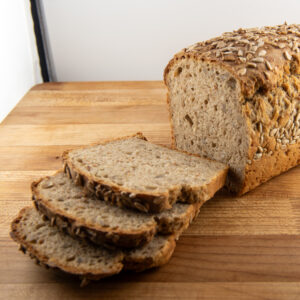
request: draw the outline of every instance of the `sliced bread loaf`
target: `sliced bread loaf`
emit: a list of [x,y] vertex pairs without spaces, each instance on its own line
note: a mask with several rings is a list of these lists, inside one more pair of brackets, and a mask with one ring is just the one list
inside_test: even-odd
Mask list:
[[51,226],[50,221],[45,220],[39,212],[29,206],[21,210],[17,218],[12,221],[11,228],[11,236],[16,242],[20,244],[20,248],[24,253],[28,252],[31,257],[35,259],[38,264],[53,268],[57,268],[65,272],[77,275],[84,279],[83,284],[86,279],[96,280],[119,273],[122,269],[126,269],[140,271],[150,268],[160,266],[168,262],[174,250],[176,245],[174,236],[156,236],[148,245],[132,251],[110,250],[97,246],[82,240],[74,238],[62,232],[55,226]]
[[174,204],[171,210],[165,211],[154,215],[146,214],[142,212],[114,206],[104,201],[97,200],[92,196],[86,196],[82,189],[74,184],[63,172],[59,172],[52,176],[43,178],[38,181],[32,183],[32,192],[35,205],[37,209],[61,229],[73,236],[78,236],[82,238],[87,238],[95,243],[110,247],[113,245],[124,248],[139,247],[151,241],[157,232],[164,234],[174,234],[178,236],[186,229],[200,210],[200,203],[190,204]]
[[130,137],[126,137],[87,147],[66,151],[63,155],[65,171],[76,184],[84,186],[86,190],[94,194],[98,197],[122,207],[131,207],[146,212],[158,212],[171,208],[174,203],[179,202],[190,203],[203,202],[211,198],[224,184],[228,168],[224,164],[200,157],[153,144],[147,141],[145,137],[140,133]]
[[179,149],[204,156],[228,164],[230,168],[227,179],[227,185],[229,189],[239,194],[245,193],[271,178],[299,164],[300,158],[300,25],[290,25],[284,24],[279,26],[236,30],[211,39],[207,41],[197,43],[177,53],[167,66],[164,75],[165,83],[168,89],[168,100],[174,146]]

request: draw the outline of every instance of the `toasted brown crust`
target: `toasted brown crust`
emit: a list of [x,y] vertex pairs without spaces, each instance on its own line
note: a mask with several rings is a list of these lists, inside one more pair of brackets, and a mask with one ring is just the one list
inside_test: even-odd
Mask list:
[[[300,112],[299,102],[300,98],[300,25],[290,25],[284,24],[278,26],[261,28],[241,29],[223,35],[204,42],[198,43],[177,53],[165,68],[164,75],[164,83],[168,86],[168,75],[170,70],[177,61],[188,58],[205,62],[214,65],[220,66],[230,72],[240,85],[241,89],[240,103],[245,121],[247,125],[249,146],[243,181],[237,192],[240,196],[273,177],[299,164],[300,160],[300,132],[299,128]],[[175,138],[171,119],[172,135],[172,140],[175,146]],[[170,101],[168,93],[167,102],[170,110]],[[277,99],[282,99],[277,103]]]
[[33,209],[30,207],[26,207],[21,210],[16,218],[12,222],[10,235],[12,239],[20,245],[20,249],[24,254],[28,253],[31,258],[35,260],[38,265],[48,268],[56,269],[78,276],[83,280],[81,285],[84,286],[90,280],[97,280],[120,273],[124,269],[139,271],[142,271],[149,268],[160,266],[167,263],[171,257],[176,245],[175,240],[175,236],[170,235],[166,243],[159,253],[157,253],[153,260],[150,261],[149,257],[137,257],[129,250],[124,252],[120,257],[120,262],[116,263],[115,267],[110,273],[105,273],[101,270],[91,273],[75,267],[63,265],[52,257],[51,259],[40,253],[25,240],[23,238],[18,231],[18,225],[24,214],[28,210]]
[[[75,183],[83,187],[87,193],[90,193],[101,199],[109,202],[120,207],[127,207],[139,210],[143,212],[156,213],[166,210],[171,209],[172,205],[177,202],[188,203],[204,202],[213,197],[217,190],[221,188],[225,183],[228,168],[224,164],[224,169],[220,171],[207,186],[195,187],[177,186],[165,193],[144,193],[134,190],[130,190],[119,186],[114,183],[97,179],[87,172],[80,170],[70,161],[68,155],[70,150],[63,153],[64,171]],[[179,152],[189,155],[199,157],[198,155],[192,154],[185,151],[177,150]],[[114,139],[116,140],[127,139],[128,137]],[[104,144],[113,140],[111,140],[100,144]],[[173,149],[168,147],[164,148]]]
[[250,164],[246,165],[245,176],[245,180],[242,188],[239,193],[239,196],[253,189],[263,183],[267,181],[271,178],[280,174],[300,164],[300,143],[296,144],[290,145],[287,151],[279,149],[271,156],[264,156],[259,160],[255,160]]
[[158,225],[158,229],[157,231],[161,234],[167,235],[170,234],[174,235],[177,240],[182,233],[182,232],[186,230],[199,214],[202,203],[195,203],[189,207],[189,211],[185,216],[184,218],[179,218],[179,219],[172,222],[166,218],[159,218],[155,217],[155,219]]
[[150,242],[156,233],[158,233],[166,235],[173,234],[177,237],[185,230],[186,230],[191,222],[195,217],[200,209],[201,203],[196,203],[189,206],[186,213],[182,216],[178,218],[172,219],[166,217],[153,215],[153,224],[147,228],[144,228],[137,231],[129,230],[124,230],[120,228],[114,230],[110,227],[102,227],[101,225],[89,224],[83,221],[76,220],[76,219],[65,211],[61,211],[55,207],[52,203],[43,198],[39,191],[38,187],[41,182],[50,178],[50,175],[32,183],[31,187],[32,191],[32,199],[36,209],[44,215],[50,220],[52,225],[56,225],[61,230],[70,235],[75,237],[77,236],[83,239],[87,239],[97,244],[110,248],[114,247],[114,246],[122,248],[133,248],[142,246]]
[[165,264],[169,261],[175,249],[176,245],[176,244],[175,240],[173,236],[170,236],[167,243],[164,246],[161,250],[154,258],[152,257],[141,258],[134,255],[134,253],[132,254],[125,255],[124,260],[124,269],[129,270],[133,270],[137,272],[143,271],[143,270],[152,268],[164,265]]

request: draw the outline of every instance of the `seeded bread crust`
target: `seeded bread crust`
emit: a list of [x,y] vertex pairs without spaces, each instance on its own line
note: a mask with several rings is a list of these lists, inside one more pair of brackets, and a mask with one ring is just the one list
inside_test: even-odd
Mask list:
[[[225,184],[228,168],[224,164],[224,169],[219,172],[211,181],[211,182],[203,186],[193,188],[189,187],[177,186],[171,189],[166,193],[146,193],[134,190],[130,190],[119,186],[113,182],[96,179],[89,173],[78,169],[71,161],[68,156],[70,150],[63,152],[64,171],[70,179],[72,179],[77,185],[82,186],[87,193],[94,195],[101,200],[107,201],[120,207],[126,207],[135,209],[147,213],[158,213],[172,208],[172,205],[177,202],[187,203],[191,204],[197,202],[202,204],[213,197],[217,190],[219,190]],[[141,133],[137,133],[129,137],[132,137],[140,138],[146,141],[148,140]],[[101,145],[118,140],[126,139],[130,138],[126,136],[101,143]],[[175,150],[188,155],[198,156],[184,151]]]
[[[133,248],[142,246],[150,242],[156,233],[167,235],[172,234],[177,238],[185,230],[198,214],[200,210],[201,204],[197,203],[189,205],[187,204],[187,208],[184,214],[174,218],[163,213],[153,215],[153,221],[147,228],[139,229],[138,231],[128,230],[121,228],[114,229],[109,226],[102,226],[99,224],[95,224],[87,223],[83,218],[79,219],[75,216],[66,211],[59,209],[51,202],[41,194],[40,186],[52,177],[48,176],[36,181],[31,184],[32,194],[32,199],[35,207],[39,211],[51,221],[51,225],[55,225],[62,231],[72,236],[87,239],[97,244],[102,245],[108,248],[116,247],[125,248]],[[60,174],[62,171],[58,171],[53,177]]]
[[[18,228],[20,221],[25,217],[27,212],[33,209],[32,207],[26,207],[21,210],[16,218],[12,221],[10,234],[12,239],[20,245],[20,249],[24,254],[28,253],[31,258],[35,260],[36,264],[47,268],[58,269],[64,272],[79,276],[82,280],[81,286],[86,285],[91,280],[97,280],[120,273],[123,270],[127,270],[142,271],[151,268],[160,266],[167,263],[171,257],[176,247],[175,237],[171,235],[167,238],[161,249],[156,253],[144,255],[138,250],[134,249],[134,250],[115,251],[119,261],[109,273],[104,273],[99,269],[99,273],[95,272],[91,273],[79,268],[63,265],[53,257],[50,258],[36,250],[34,246],[24,239]],[[45,220],[46,226],[51,226],[49,221]],[[42,214],[41,219],[42,221]]]
[[[299,164],[300,158],[300,25],[290,25],[284,24],[279,26],[236,30],[232,32],[227,32],[220,36],[204,42],[197,43],[178,52],[165,68],[164,75],[164,81],[167,86],[170,79],[170,71],[176,62],[187,59],[206,62],[212,66],[220,66],[230,72],[241,88],[240,104],[244,118],[248,128],[247,136],[249,147],[244,174],[244,180],[237,193],[240,195],[245,193],[273,177]],[[170,97],[168,93],[167,100],[169,108],[172,131],[172,137],[173,147],[177,146],[174,134],[174,127],[170,109]]]

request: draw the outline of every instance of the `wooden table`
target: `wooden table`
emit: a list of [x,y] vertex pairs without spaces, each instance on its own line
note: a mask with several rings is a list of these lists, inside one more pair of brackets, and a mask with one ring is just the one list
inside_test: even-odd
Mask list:
[[228,195],[220,194],[204,205],[198,218],[179,240],[174,254],[169,264],[163,267],[138,274],[126,273],[91,284],[85,288],[79,288],[77,279],[58,272],[45,270],[37,266],[19,251],[17,245],[9,238],[9,226],[12,219],[23,206],[31,205],[29,185],[32,180],[52,173],[62,165],[60,155],[65,149],[95,142],[112,137],[126,135],[141,131],[154,143],[170,145],[170,130],[165,99],[166,90],[161,82],[102,82],[100,83],[50,83],[38,85],[31,89],[14,109],[0,125],[0,299],[97,299],[101,298],[128,299],[146,298],[171,299],[175,298],[196,299],[300,299],[300,167],[295,168],[240,198],[233,198]]

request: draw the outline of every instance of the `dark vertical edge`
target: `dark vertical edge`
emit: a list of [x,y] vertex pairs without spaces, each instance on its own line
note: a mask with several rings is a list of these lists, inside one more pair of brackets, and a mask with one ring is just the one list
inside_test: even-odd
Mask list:
[[49,70],[47,61],[45,40],[43,36],[42,25],[42,19],[39,8],[39,3],[37,3],[41,0],[30,0],[31,7],[31,11],[34,27],[36,41],[40,64],[42,76],[44,82],[48,82],[50,81]]

